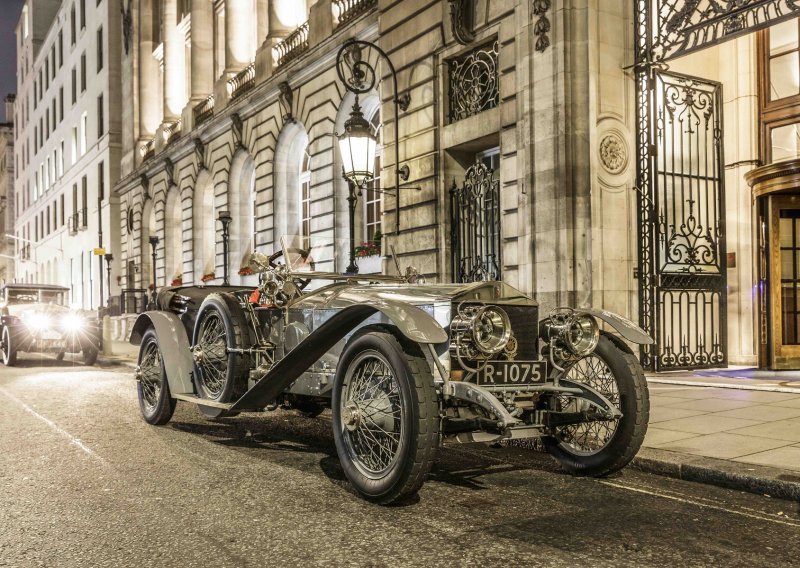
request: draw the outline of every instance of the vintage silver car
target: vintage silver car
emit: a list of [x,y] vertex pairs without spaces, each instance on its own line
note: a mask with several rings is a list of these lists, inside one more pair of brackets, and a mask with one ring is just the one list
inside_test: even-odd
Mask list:
[[425,284],[412,268],[402,276],[340,274],[325,271],[321,265],[333,266],[329,247],[299,248],[284,240],[283,249],[270,257],[255,253],[250,264],[259,275],[259,287],[191,286],[160,289],[155,310],[141,314],[133,327],[131,342],[140,346],[136,379],[141,413],[148,423],[161,426],[171,419],[177,400],[194,402],[208,418],[229,417],[241,413],[292,407],[312,417],[330,406],[335,443],[344,473],[360,496],[385,505],[418,492],[444,439],[476,443],[541,437],[544,446],[569,473],[603,476],[623,468],[637,453],[646,432],[649,408],[648,392],[642,368],[628,344],[653,342],[638,326],[607,311],[561,308],[549,311],[541,321],[538,303],[505,283],[493,281],[464,284]]
[[101,346],[102,324],[95,312],[70,308],[66,300],[70,288],[53,285],[14,283],[0,287],[0,353],[3,364],[7,366],[15,366],[20,352],[33,353],[52,353],[60,360],[68,353],[82,353],[84,363],[91,366],[95,363]]

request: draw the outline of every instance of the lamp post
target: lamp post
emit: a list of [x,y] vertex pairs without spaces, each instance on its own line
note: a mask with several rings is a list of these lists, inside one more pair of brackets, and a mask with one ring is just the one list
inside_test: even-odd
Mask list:
[[111,296],[112,298],[111,289],[111,269],[112,271],[111,263],[113,259],[113,255],[110,253],[106,253],[104,256],[106,263],[107,277],[108,299],[108,306],[110,309],[111,303]]
[[356,184],[345,176],[345,179],[348,185],[348,198],[347,198],[349,210],[349,237],[350,241],[349,264],[345,270],[346,274],[358,274],[358,266],[355,261],[355,237],[354,230],[356,202],[357,202],[356,191],[357,189]]
[[377,139],[369,123],[364,117],[360,107],[358,97],[375,89],[378,80],[375,69],[370,62],[371,58],[363,55],[364,50],[373,50],[385,61],[390,72],[394,91],[394,124],[395,188],[397,192],[395,234],[399,234],[400,218],[399,189],[402,181],[408,180],[409,170],[407,165],[400,165],[399,154],[399,131],[397,127],[400,111],[406,111],[410,103],[410,94],[398,92],[397,73],[388,55],[375,43],[354,39],[350,39],[343,44],[337,55],[337,74],[347,90],[355,94],[355,100],[350,116],[344,126],[344,132],[338,137],[343,167],[343,175],[349,185],[348,202],[350,210],[350,264],[346,272],[358,273],[354,260],[355,256],[354,220],[356,201],[356,190],[361,189],[374,179]]
[[225,209],[218,214],[218,220],[222,223],[223,231],[223,260],[224,264],[223,269],[223,285],[229,285],[229,269],[228,265],[229,245],[229,226],[232,220],[231,213]]
[[154,304],[156,293],[157,285],[156,272],[157,274],[156,265],[156,248],[159,242],[159,237],[154,235],[149,237],[149,241],[151,246],[152,252],[153,285],[152,300]]

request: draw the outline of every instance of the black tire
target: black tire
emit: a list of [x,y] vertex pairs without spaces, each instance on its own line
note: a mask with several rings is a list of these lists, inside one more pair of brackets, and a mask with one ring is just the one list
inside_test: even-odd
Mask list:
[[[602,422],[597,435],[603,434],[603,439],[597,442],[597,448],[577,448],[581,424],[558,429],[555,436],[542,438],[545,448],[565,470],[576,475],[603,477],[622,469],[631,461],[640,448],[646,434],[649,417],[649,399],[647,383],[639,360],[623,345],[619,345],[607,336],[602,335],[592,356],[580,361],[569,370],[568,377],[573,380],[585,382],[598,390],[613,402],[617,403],[622,415],[616,422],[613,432],[606,430],[614,421]],[[600,382],[597,378],[592,384],[592,379],[579,377],[580,373],[593,374],[583,369],[591,369],[595,361],[599,361],[595,369],[604,371],[603,364],[612,374],[611,381]],[[610,385],[600,388],[600,384],[609,385],[616,384],[616,393]],[[593,373],[594,378],[603,373]]]
[[[439,407],[432,374],[425,359],[415,345],[403,346],[392,333],[366,328],[363,333],[350,340],[341,357],[334,385],[332,407],[334,440],[344,473],[355,489],[364,499],[381,504],[388,504],[404,499],[417,493],[434,463],[439,441]],[[362,408],[368,408],[378,400],[383,401],[384,409],[372,406],[370,414],[363,414],[355,400],[365,401],[350,390],[358,385],[358,374],[363,365],[381,365],[392,374],[392,382],[396,384],[397,392],[391,387],[389,392],[379,391],[378,386],[387,387],[385,371],[378,383],[367,388],[371,388],[369,401]],[[390,449],[393,459],[381,470],[378,465],[365,463],[373,456],[363,456],[364,449],[369,449],[369,438],[358,432],[363,428],[376,428],[386,435],[382,437]],[[364,366],[360,381],[373,380],[380,368],[373,367],[369,378],[363,378],[368,372]],[[377,420],[382,420],[383,429],[378,425]]]
[[177,402],[171,395],[161,352],[154,329],[150,328],[144,334],[139,351],[137,371],[137,389],[140,411],[145,421],[152,425],[164,425],[171,419]]
[[[195,361],[193,377],[198,396],[219,402],[231,402],[239,398],[247,389],[250,361],[248,355],[226,352],[230,349],[245,348],[252,346],[248,324],[243,309],[236,298],[232,294],[222,294],[210,294],[203,302],[198,313],[192,336]],[[225,413],[223,409],[203,408],[203,415],[214,419]]]
[[99,352],[96,347],[87,347],[82,350],[83,354],[84,364],[87,366],[92,366],[96,363],[98,356]]
[[65,357],[65,353],[66,352],[62,351],[56,354],[56,361],[63,361]]
[[0,356],[4,365],[8,367],[15,366],[17,361],[17,351],[14,345],[14,339],[13,335],[8,327],[3,327],[2,334],[0,338]]

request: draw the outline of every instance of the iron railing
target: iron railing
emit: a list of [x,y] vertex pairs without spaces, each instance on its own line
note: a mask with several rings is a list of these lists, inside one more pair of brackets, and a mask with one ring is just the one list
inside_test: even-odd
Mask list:
[[231,100],[234,100],[250,90],[255,86],[255,63],[252,63],[245,68],[228,81],[228,90]]
[[193,107],[193,111],[194,123],[195,127],[201,124],[212,117],[213,117],[214,113],[215,99],[213,95],[211,95]]
[[68,230],[71,235],[75,235],[78,231],[79,225],[79,214],[76,212],[69,217],[68,222]]
[[499,102],[499,86],[498,67],[499,43],[496,41],[480,47],[460,57],[448,60],[449,84],[448,94],[449,110],[448,116],[451,123],[461,120],[498,106]]
[[471,282],[501,279],[500,183],[493,170],[481,162],[477,162],[465,172],[464,186],[459,187],[454,183],[450,191],[451,199],[451,235],[453,255],[452,262],[453,275],[457,282]]
[[147,290],[139,288],[133,288],[131,289],[123,289],[120,296],[121,310],[122,314],[134,314],[141,313],[144,309],[147,303]]
[[296,59],[308,50],[309,46],[309,22],[307,21],[291,33],[279,43],[274,46],[273,50],[278,68]]
[[143,161],[145,161],[151,158],[155,155],[155,147],[154,140],[149,140],[144,142],[140,148],[140,153],[142,157]]
[[333,0],[333,5],[338,15],[338,26],[342,26],[375,7],[377,4],[377,0]]
[[180,137],[181,133],[181,127],[182,125],[181,120],[177,120],[164,128],[164,132],[165,144],[168,145],[172,143]]

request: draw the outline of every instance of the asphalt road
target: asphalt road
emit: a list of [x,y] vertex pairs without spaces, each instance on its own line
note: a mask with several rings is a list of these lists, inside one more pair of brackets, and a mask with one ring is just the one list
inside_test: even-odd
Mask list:
[[335,455],[328,412],[313,420],[282,411],[209,422],[190,404],[180,403],[172,422],[164,427],[152,427],[140,420],[131,369],[110,367],[95,371],[75,364],[36,360],[16,369],[0,368],[0,566],[92,567],[109,566],[511,566],[797,566],[800,555],[800,512],[798,504],[630,471],[606,480],[573,478],[560,472],[548,456],[519,447],[447,446],[433,474],[414,502],[393,508],[368,505],[350,492]]

